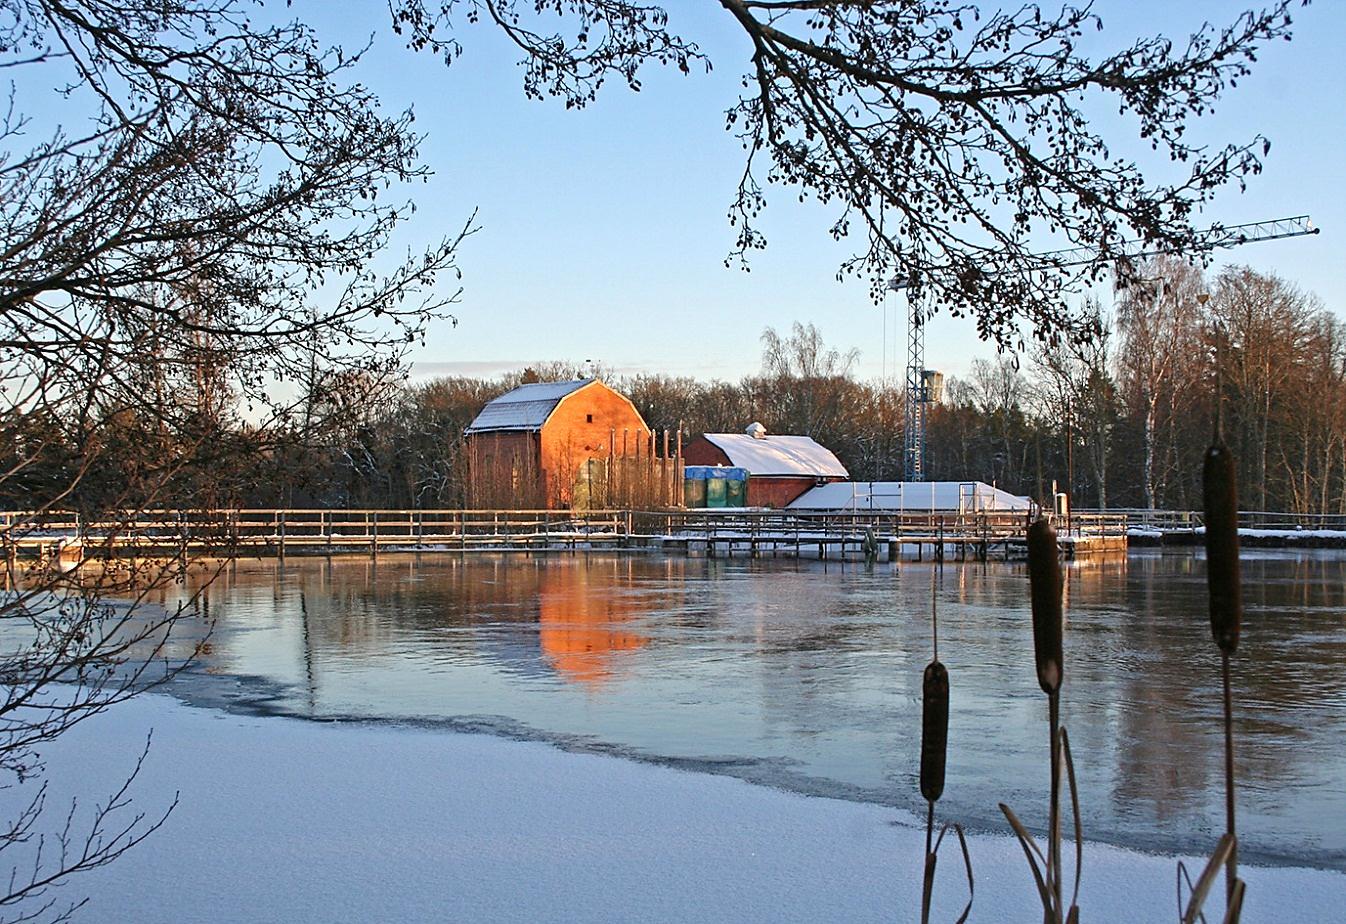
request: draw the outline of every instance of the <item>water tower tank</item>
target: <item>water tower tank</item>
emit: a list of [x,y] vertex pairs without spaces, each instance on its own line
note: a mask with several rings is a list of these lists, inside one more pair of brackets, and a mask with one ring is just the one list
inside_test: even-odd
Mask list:
[[932,403],[937,403],[941,401],[944,387],[944,376],[942,372],[936,370],[926,369],[922,373],[922,382],[925,393],[926,400]]

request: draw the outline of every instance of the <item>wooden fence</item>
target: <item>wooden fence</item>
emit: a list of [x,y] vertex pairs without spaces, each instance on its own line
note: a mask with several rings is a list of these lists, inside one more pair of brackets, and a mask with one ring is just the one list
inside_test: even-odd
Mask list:
[[[1074,516],[1102,515],[1123,518],[1129,528],[1169,531],[1191,530],[1205,526],[1203,512],[1198,510],[1151,510],[1143,508],[1112,508],[1107,510],[1077,511]],[[1304,514],[1269,511],[1239,511],[1238,524],[1241,529],[1307,530],[1346,531],[1346,514]]]
[[477,510],[407,510],[239,509],[204,511],[140,511],[93,522],[83,521],[76,514],[65,512],[38,513],[0,512],[0,526],[6,546],[19,549],[48,546],[63,540],[78,540],[89,548],[114,553],[156,549],[189,549],[205,554],[252,550],[284,555],[288,550],[331,553],[367,550],[373,553],[392,547],[467,547],[524,545],[557,542],[613,543],[631,535],[631,514],[627,511]]
[[[0,537],[11,555],[23,550],[51,550],[61,541],[82,543],[92,554],[131,555],[159,550],[223,555],[252,552],[269,554],[367,552],[372,555],[388,549],[434,550],[569,548],[604,546],[655,545],[682,540],[734,543],[790,545],[837,544],[844,550],[864,542],[973,547],[980,551],[1021,542],[1029,519],[1022,513],[981,514],[864,512],[665,510],[613,509],[583,511],[521,510],[398,510],[242,509],[197,511],[137,511],[91,523],[70,512],[0,512]],[[1125,518],[1089,514],[1076,516],[1074,533],[1079,536],[1124,536]]]

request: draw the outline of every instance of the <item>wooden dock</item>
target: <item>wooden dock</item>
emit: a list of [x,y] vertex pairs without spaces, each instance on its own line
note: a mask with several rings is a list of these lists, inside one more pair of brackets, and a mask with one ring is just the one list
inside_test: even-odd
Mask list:
[[[537,510],[400,510],[240,509],[199,511],[137,511],[104,521],[86,522],[74,513],[0,512],[0,531],[9,557],[50,555],[61,542],[82,544],[90,556],[131,556],[162,554],[284,556],[293,555],[382,554],[392,552],[550,552],[595,549],[656,550],[706,556],[794,557],[885,560],[981,560],[1022,557],[1027,517],[1019,513],[958,514],[744,510],[605,510],[580,512]],[[1075,518],[1068,531],[1061,525],[1063,552],[1069,556],[1126,550],[1126,518],[1094,513]]]

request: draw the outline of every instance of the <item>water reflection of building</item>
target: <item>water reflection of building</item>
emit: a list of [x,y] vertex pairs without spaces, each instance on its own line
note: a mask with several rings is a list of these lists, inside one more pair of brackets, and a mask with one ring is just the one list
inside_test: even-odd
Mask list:
[[501,673],[529,680],[560,680],[594,686],[622,674],[624,654],[646,647],[649,637],[633,628],[649,607],[681,605],[686,560],[590,557],[483,556],[391,557],[378,563],[353,558],[280,564],[275,562],[250,563],[246,570],[224,576],[203,599],[224,605],[227,652],[210,651],[206,669],[225,667],[239,657],[265,659],[268,674],[318,700],[318,688],[333,670],[345,677],[377,672],[392,659],[437,671],[449,665],[485,662]]
[[539,643],[544,656],[564,679],[590,685],[603,684],[619,669],[622,653],[641,649],[649,642],[647,637],[633,630],[629,623],[641,614],[637,597],[628,592],[629,575],[614,574],[613,570],[629,570],[630,560],[616,560],[589,566],[588,562],[542,570],[538,595]]

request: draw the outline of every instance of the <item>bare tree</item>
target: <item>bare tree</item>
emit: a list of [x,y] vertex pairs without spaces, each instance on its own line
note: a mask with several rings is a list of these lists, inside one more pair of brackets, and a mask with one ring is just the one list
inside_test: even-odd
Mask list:
[[[1117,318],[1121,341],[1118,357],[1120,379],[1134,413],[1142,420],[1142,489],[1145,507],[1154,509],[1162,481],[1159,455],[1160,427],[1166,422],[1175,429],[1199,379],[1190,365],[1204,354],[1201,326],[1201,298],[1204,294],[1204,279],[1199,267],[1174,258],[1158,258],[1143,265],[1138,276],[1123,290],[1117,304]],[[1175,464],[1170,441],[1169,465]]]
[[763,350],[762,369],[764,375],[773,378],[821,379],[849,377],[859,357],[859,351],[854,349],[844,353],[825,345],[820,331],[812,324],[794,322],[790,336],[784,338],[773,328],[767,327],[761,336]]
[[848,405],[858,397],[849,377],[859,357],[859,350],[841,351],[826,346],[820,332],[814,325],[795,322],[789,337],[783,337],[769,326],[762,333],[762,381],[755,384],[745,383],[762,398],[770,394],[775,400],[767,407],[763,401],[758,402],[773,426],[787,432],[823,438],[833,435],[843,420],[850,416]]
[[[1084,36],[1103,27],[1091,4],[1053,8],[1030,2],[987,11],[967,0],[719,0],[719,8],[752,48],[740,97],[728,111],[727,124],[746,150],[746,165],[728,214],[738,233],[730,259],[740,261],[767,243],[756,222],[772,184],[831,208],[830,235],[864,239],[840,273],[868,273],[877,299],[892,276],[914,280],[916,297],[976,319],[981,336],[1007,343],[1023,338],[1018,322],[1027,320],[1043,338],[1068,330],[1084,337],[1061,294],[1073,284],[1107,270],[1131,237],[1175,253],[1192,247],[1195,209],[1222,188],[1258,172],[1268,144],[1257,136],[1210,148],[1190,140],[1190,129],[1250,67],[1261,45],[1290,37],[1292,0],[1232,16],[1226,25],[1203,24],[1182,41],[1159,36],[1119,42],[1111,53],[1087,55]],[[450,61],[460,52],[461,23],[486,22],[504,31],[523,54],[524,89],[530,97],[557,96],[568,107],[585,106],[610,77],[636,89],[647,66],[710,67],[696,43],[671,27],[665,8],[638,0],[566,0],[537,4],[511,0],[388,0],[395,25],[413,48],[432,48]],[[1063,254],[1041,255],[1044,238],[1088,247],[1094,256],[1082,266]],[[1115,156],[1128,135],[1138,134],[1152,151],[1143,163]],[[1176,166],[1179,176],[1170,183],[1151,178]],[[1101,112],[1123,115],[1123,120],[1090,118]]]
[[1042,426],[1058,428],[1062,438],[1072,444],[1079,443],[1091,474],[1095,491],[1094,504],[1101,509],[1107,506],[1107,488],[1113,424],[1116,418],[1116,388],[1111,376],[1112,356],[1111,347],[1112,333],[1099,300],[1092,297],[1085,302],[1084,315],[1091,318],[1092,333],[1089,337],[1056,345],[1038,344],[1030,354],[1036,374],[1036,394],[1041,408]]
[[1225,435],[1238,450],[1246,496],[1261,510],[1268,509],[1270,467],[1273,461],[1273,435],[1280,412],[1309,377],[1302,365],[1314,334],[1313,315],[1317,307],[1301,290],[1275,275],[1258,273],[1246,266],[1227,267],[1217,276],[1207,308],[1214,335],[1220,392],[1217,397],[1226,413]]
[[[194,591],[211,577],[198,553],[231,553],[228,516],[209,509],[238,490],[283,428],[311,424],[275,383],[298,382],[314,394],[334,379],[396,376],[403,352],[454,299],[436,280],[455,276],[454,250],[467,226],[381,274],[369,268],[410,209],[403,187],[424,177],[409,113],[387,115],[352,75],[361,53],[322,47],[306,25],[277,21],[241,0],[0,0],[0,67],[15,78],[0,126],[0,496],[25,509],[0,524],[5,566],[0,608],[0,776],[39,790],[20,813],[0,826],[0,851],[14,872],[0,892],[0,920],[64,919],[80,901],[57,890],[70,875],[110,861],[152,831],[162,816],[137,813],[124,786],[91,818],[47,803],[38,746],[174,672],[208,629],[193,608]],[[200,510],[204,531],[162,528],[134,561],[114,555],[146,510],[167,505]],[[35,560],[19,556],[59,524],[79,527],[85,561],[49,553]],[[59,107],[59,128],[45,117]]]
[[1027,384],[1016,359],[1001,355],[994,362],[983,359],[973,360],[968,381],[968,395],[985,420],[991,451],[991,478],[995,483],[1018,482],[1024,467],[1026,424],[1025,404]]

